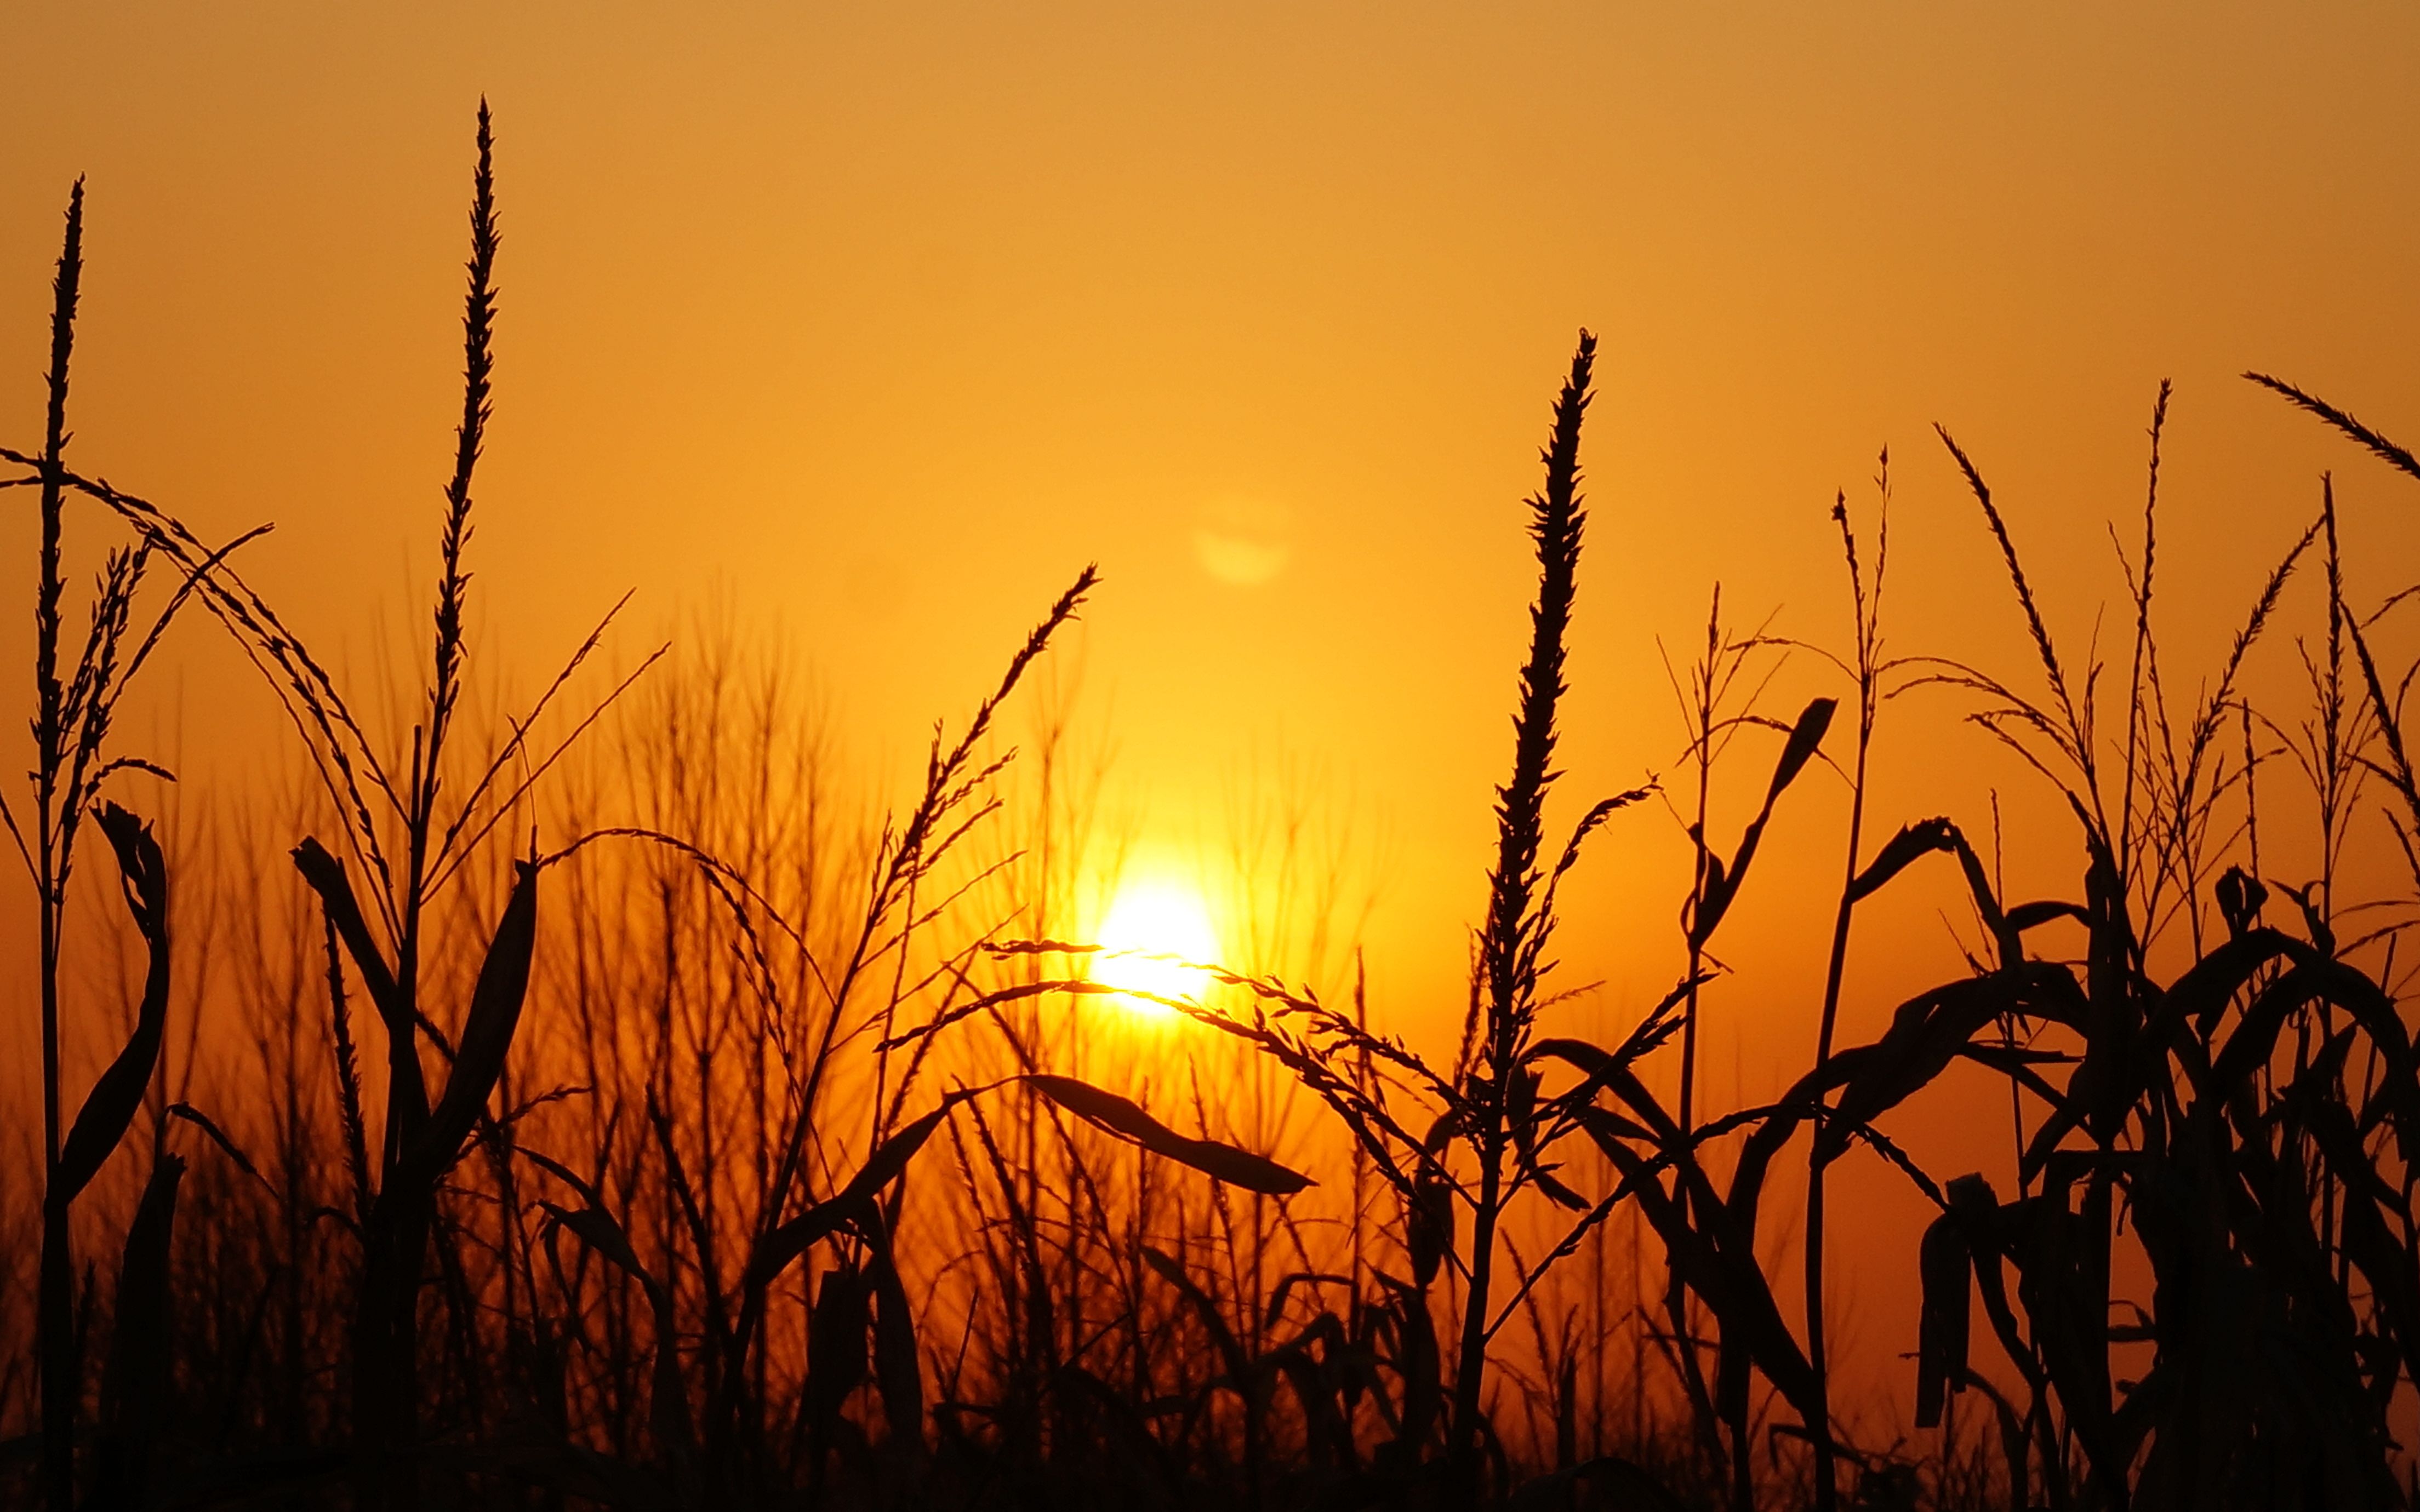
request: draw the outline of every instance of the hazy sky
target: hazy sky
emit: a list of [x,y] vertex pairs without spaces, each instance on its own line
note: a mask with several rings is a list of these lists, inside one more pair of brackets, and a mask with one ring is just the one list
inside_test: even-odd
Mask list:
[[535,669],[628,586],[645,627],[718,591],[821,670],[867,757],[907,755],[929,718],[964,712],[1026,625],[1086,560],[1108,574],[1087,625],[1085,699],[1115,721],[1118,769],[1156,834],[1190,834],[1241,773],[1307,762],[1393,839],[1389,918],[1425,965],[1450,964],[1476,892],[1528,582],[1521,513],[1553,388],[1583,323],[1604,337],[1568,764],[1591,791],[1667,764],[1677,739],[1654,640],[1689,641],[1716,576],[1741,616],[1837,642],[1841,594],[1826,506],[1838,486],[1864,503],[1878,448],[1898,451],[1898,649],[2016,656],[2015,619],[1930,424],[1947,422],[1993,476],[2062,630],[2080,638],[2118,585],[2101,524],[2139,509],[2144,426],[2158,378],[2180,384],[2169,457],[2168,643],[2196,670],[2311,506],[2319,467],[2345,470],[2352,536],[2387,587],[2411,502],[2370,467],[2232,375],[2263,366],[2419,432],[2420,19],[2409,7],[1227,6],[973,7],[41,8],[11,22],[24,71],[0,100],[0,414],[18,440],[37,438],[47,280],[66,184],[89,176],[90,256],[75,415],[78,457],[217,532],[274,519],[249,570],[311,635],[366,657],[375,606],[418,603],[458,401],[459,270],[474,102],[494,102],[505,232],[500,385],[476,543],[489,649]]
[[[931,717],[964,715],[1030,622],[1087,560],[1108,575],[1083,636],[1086,705],[1113,721],[1119,779],[1150,843],[1180,846],[1217,830],[1224,793],[1288,762],[1315,774],[1390,858],[1371,966],[1395,1004],[1457,1007],[1463,921],[1476,914],[1529,578],[1520,503],[1576,328],[1602,333],[1565,803],[1668,766],[1680,741],[1655,643],[1689,644],[1715,577],[1739,616],[1838,644],[1846,622],[1829,506],[1837,486],[1865,506],[1878,449],[1897,457],[1895,647],[2020,662],[2019,621],[1931,425],[1947,422],[1993,479],[2059,630],[2081,643],[2120,587],[2102,523],[2137,515],[2152,392],[2173,377],[2164,634],[2189,683],[2207,670],[2267,567],[2314,509],[2320,468],[2342,473],[2356,593],[2375,599],[2412,571],[2412,491],[2233,375],[2258,366],[2315,387],[2397,434],[2420,435],[2420,13],[2408,5],[1379,5],[15,6],[0,104],[0,432],[37,440],[48,276],[69,180],[89,176],[89,256],[74,456],[218,535],[273,518],[247,570],[318,642],[367,657],[380,613],[422,601],[458,396],[460,267],[475,100],[493,101],[504,235],[499,394],[475,539],[486,650],[534,673],[626,586],[642,594],[628,647],[715,592],[820,669],[865,760],[908,758]],[[1610,831],[1575,908],[1570,955],[1632,1000],[1668,980],[1681,851],[1652,811]],[[1885,733],[1883,823],[1944,808],[1977,819],[1990,779],[1939,704]],[[1808,856],[1837,870],[1837,791],[1806,801]],[[222,706],[203,657],[186,738],[207,745]],[[1776,901],[1775,952],[1803,951],[1813,910]],[[1941,961],[1934,897],[1903,911]],[[2070,874],[2072,841],[2049,836],[2043,875]]]

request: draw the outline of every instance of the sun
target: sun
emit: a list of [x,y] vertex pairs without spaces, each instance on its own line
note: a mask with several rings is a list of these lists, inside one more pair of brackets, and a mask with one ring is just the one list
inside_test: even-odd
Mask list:
[[1210,974],[1195,964],[1215,962],[1219,949],[1206,908],[1194,889],[1162,879],[1130,882],[1119,889],[1094,937],[1101,949],[1091,961],[1090,975],[1094,980],[1127,993],[1151,995],[1122,999],[1139,1012],[1166,1013],[1169,1008],[1149,998],[1199,999],[1210,986]]

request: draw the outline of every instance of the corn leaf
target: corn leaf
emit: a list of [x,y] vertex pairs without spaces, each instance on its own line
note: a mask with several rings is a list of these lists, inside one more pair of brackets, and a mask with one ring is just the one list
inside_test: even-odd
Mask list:
[[757,1243],[749,1270],[749,1280],[755,1286],[768,1285],[814,1243],[870,1212],[874,1197],[899,1177],[956,1104],[973,1094],[963,1088],[947,1094],[939,1107],[900,1129],[877,1149],[842,1191],[768,1232]]
[[62,1209],[88,1184],[118,1144],[139,1108],[160,1050],[167,1011],[170,979],[167,880],[163,854],[148,826],[113,803],[101,809],[95,818],[116,853],[126,903],[147,943],[148,964],[135,1028],[124,1047],[90,1089],[65,1139],[46,1198]]
[[1916,1427],[1932,1427],[1940,1423],[1946,1392],[1962,1390],[1967,1371],[1971,1301],[1969,1253],[1959,1218],[1946,1213],[1927,1227],[1920,1243],[1918,1271],[1921,1289],[1917,1362]]
[[1049,1100],[1107,1132],[1234,1186],[1273,1196],[1289,1196],[1313,1183],[1309,1177],[1262,1156],[1214,1140],[1187,1137],[1167,1127],[1132,1101],[1073,1078],[1038,1072],[1026,1074],[1021,1080]]
[[148,1505],[152,1450],[166,1428],[174,1387],[171,1251],[179,1184],[187,1167],[181,1157],[163,1151],[149,1177],[125,1241],[110,1348],[102,1383],[102,1431],[90,1505]]
[[448,1078],[438,1103],[412,1146],[407,1163],[411,1180],[432,1181],[451,1166],[501,1076],[524,1002],[534,951],[536,918],[538,867],[532,861],[516,862],[517,880],[480,971]]

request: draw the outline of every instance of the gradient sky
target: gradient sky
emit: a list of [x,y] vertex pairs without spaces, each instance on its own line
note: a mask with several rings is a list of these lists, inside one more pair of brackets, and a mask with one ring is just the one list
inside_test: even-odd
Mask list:
[[[2163,634],[2190,685],[2316,503],[2319,470],[2340,471],[2357,596],[2382,596],[2416,561],[2410,489],[2234,376],[2255,366],[2302,381],[2401,436],[2420,435],[2420,13],[2408,5],[1432,5],[17,7],[0,130],[0,431],[38,441],[47,284],[67,183],[85,173],[91,197],[75,457],[217,534],[274,519],[247,571],[321,645],[370,657],[380,615],[422,601],[458,393],[459,271],[475,100],[494,103],[504,228],[500,387],[475,542],[486,649],[534,677],[626,586],[641,591],[628,647],[715,594],[819,670],[862,758],[901,772],[932,717],[963,716],[1041,608],[1089,560],[1108,575],[1081,639],[1086,703],[1114,730],[1118,790],[1148,845],[1214,840],[1228,793],[1290,763],[1350,811],[1387,874],[1371,932],[1373,981],[1407,1015],[1457,1008],[1465,920],[1476,915],[1530,576],[1520,507],[1576,327],[1602,334],[1564,802],[1635,782],[1680,745],[1655,644],[1689,645],[1716,577],[1739,617],[1838,644],[1847,619],[1828,508],[1837,486],[1863,506],[1879,448],[1898,458],[1893,645],[2022,666],[2021,625],[1931,424],[1947,423],[1993,480],[2059,631],[2080,644],[2121,590],[2102,523],[2137,515],[2151,394],[2173,377]],[[1575,903],[1571,958],[1632,1002],[1669,980],[1682,852],[1659,812],[1609,830]],[[1934,707],[1885,730],[1883,823],[1946,809],[1977,822],[1997,768]],[[1889,983],[1946,967],[1935,896],[1884,915],[1888,944],[1852,1026],[1880,1022]],[[184,672],[188,748],[272,728],[200,650]],[[1769,948],[1797,982],[1821,905],[1776,884]],[[1806,802],[1806,876],[1837,872],[1838,788]],[[2072,841],[2052,836],[2040,874],[2071,875]]]

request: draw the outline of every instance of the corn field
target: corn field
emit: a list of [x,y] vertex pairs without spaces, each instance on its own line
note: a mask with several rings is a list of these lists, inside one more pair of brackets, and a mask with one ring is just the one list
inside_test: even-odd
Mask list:
[[[1674,684],[1687,729],[1678,760],[1632,792],[1573,797],[1558,780],[1569,627],[1584,609],[1582,441],[1598,349],[1583,332],[1555,400],[1528,524],[1538,567],[1506,776],[1497,790],[1459,1041],[1413,1043],[1342,949],[1297,973],[1205,964],[1206,991],[1159,995],[1202,1054],[1146,1071],[1112,1046],[1113,1003],[1070,903],[1088,856],[1058,743],[1016,754],[1009,723],[1102,580],[1082,567],[966,714],[937,730],[908,804],[876,813],[834,778],[818,716],[779,667],[714,641],[628,657],[610,610],[525,708],[482,713],[464,625],[501,310],[495,147],[482,105],[470,220],[461,410],[442,491],[438,575],[408,716],[389,729],[242,576],[261,532],[213,544],[70,447],[85,187],[70,196],[55,278],[42,435],[5,458],[0,496],[39,511],[30,765],[0,796],[35,903],[41,1105],[7,1111],[24,1153],[0,1168],[0,1490],[22,1507],[1047,1507],[2409,1508],[2420,1504],[2419,1068],[2397,963],[2420,889],[2420,779],[2401,717],[2419,664],[2393,657],[2400,599],[2352,600],[2333,481],[2198,687],[2164,672],[2155,617],[2163,385],[2117,650],[2057,642],[1983,464],[1941,432],[1978,517],[1991,610],[2021,621],[2033,658],[2000,670],[1891,650],[1888,456],[1872,503],[1836,505],[1847,644],[1808,647],[1836,687],[1792,712],[1761,705],[1772,637],[1710,621]],[[1805,1069],[1770,1101],[1714,1106],[1700,1041],[1767,833],[1807,827],[1806,783],[1848,791],[1821,997],[1790,1011]],[[125,743],[113,717],[179,621],[239,647],[284,711],[291,790],[207,827],[165,823],[164,770]],[[1662,810],[1686,833],[1673,975],[1618,1034],[1575,1033],[1558,974],[1559,888],[1606,833]],[[1844,1161],[1887,1169],[1935,1214],[1893,1282],[1921,1288],[1919,1335],[1887,1342],[1915,1388],[1914,1433],[1888,1442],[1859,1428],[1827,1337],[1843,1259],[1826,1194]],[[1906,694],[1949,709],[2026,766],[2080,864],[2054,896],[2009,896],[1993,816],[1889,815],[1868,773]],[[1839,1032],[1862,908],[1883,893],[1922,895],[1969,932],[1969,971],[1907,998],[1871,1043]],[[2014,1184],[1942,1165],[1895,1113],[1954,1071],[1992,1088]],[[2413,487],[2420,459],[2323,399],[2256,373],[2272,392]],[[2303,702],[2256,707],[2249,661],[2283,635],[2299,646]],[[1747,793],[1751,818],[1726,832],[1716,791]],[[97,1077],[62,1048],[106,1039]]]

